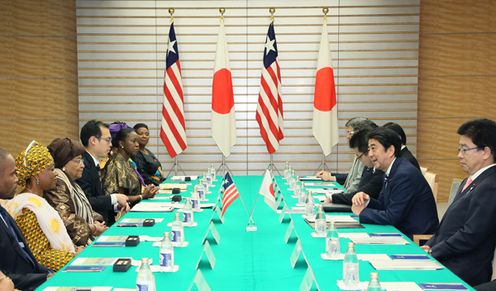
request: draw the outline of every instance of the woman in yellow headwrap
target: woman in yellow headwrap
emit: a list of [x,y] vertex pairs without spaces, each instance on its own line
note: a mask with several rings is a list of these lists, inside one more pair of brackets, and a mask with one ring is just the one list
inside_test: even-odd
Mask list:
[[73,243],[67,232],[63,222],[57,211],[43,198],[44,191],[52,189],[55,185],[54,161],[47,148],[34,140],[24,151],[19,154],[16,159],[16,171],[22,191],[7,203],[7,209],[15,219],[28,244],[29,248],[39,263],[44,266],[56,271],[60,269],[74,257],[76,250]]

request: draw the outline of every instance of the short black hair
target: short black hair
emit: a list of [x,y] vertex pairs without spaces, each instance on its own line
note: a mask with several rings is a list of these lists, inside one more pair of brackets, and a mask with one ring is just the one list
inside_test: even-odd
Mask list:
[[136,124],[135,124],[133,128],[135,131],[139,129],[140,128],[146,128],[147,130],[149,129],[147,125],[144,123],[138,123]]
[[476,119],[464,123],[458,128],[457,133],[464,136],[469,137],[472,141],[479,149],[483,149],[486,147],[490,148],[494,163],[496,160],[496,155],[495,157],[496,149],[496,124],[494,121],[487,119]]
[[108,124],[95,120],[90,120],[81,128],[80,137],[81,142],[86,148],[88,145],[89,140],[93,135],[97,138],[101,138],[102,134],[100,127],[109,128]]
[[392,122],[388,122],[383,125],[384,128],[387,128],[392,130],[397,133],[400,137],[403,145],[406,145],[407,143],[407,138],[405,133],[401,126],[399,124]]
[[369,133],[373,130],[369,129],[365,129],[365,130],[360,131],[352,136],[349,142],[350,149],[351,148],[357,148],[360,153],[364,153],[368,152],[368,137]]
[[121,141],[125,141],[125,140],[131,133],[135,132],[133,128],[124,128],[120,130],[120,131],[116,133],[115,138],[112,139],[112,143],[113,147],[119,147],[119,142]]
[[395,154],[394,152],[395,157],[399,157],[401,155],[400,150],[401,152],[401,140],[398,134],[392,130],[387,128],[382,127],[378,127],[370,132],[368,136],[368,139],[374,139],[378,141],[386,150],[391,146],[394,146]]

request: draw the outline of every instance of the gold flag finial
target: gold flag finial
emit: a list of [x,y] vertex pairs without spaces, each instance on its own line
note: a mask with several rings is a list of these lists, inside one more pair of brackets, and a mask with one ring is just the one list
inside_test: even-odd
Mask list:
[[170,19],[171,23],[174,22],[174,18],[173,13],[174,15],[175,9],[173,8],[169,8],[168,11],[170,15]]
[[219,8],[219,11],[221,15],[221,20],[224,20],[224,14],[226,9],[224,8]]
[[270,7],[272,8],[269,8],[269,13],[270,11],[271,17],[270,15],[271,22],[275,22],[274,21],[275,8],[274,7]]

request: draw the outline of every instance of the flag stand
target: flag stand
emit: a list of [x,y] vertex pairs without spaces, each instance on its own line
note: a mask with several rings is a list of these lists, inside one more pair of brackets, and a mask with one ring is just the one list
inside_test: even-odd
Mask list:
[[248,223],[246,227],[246,231],[249,232],[253,232],[257,231],[257,227],[253,219],[253,214],[257,204],[258,198],[259,200],[259,195],[256,195],[256,198],[251,212],[249,215]]
[[277,167],[276,166],[273,161],[273,154],[270,154],[270,160],[269,164],[266,169],[267,169],[272,172],[275,170],[278,174],[280,177],[281,175],[281,174]]
[[330,170],[326,162],[326,157],[323,153],[322,155],[322,160],[317,170],[317,171],[324,170],[329,172]]
[[166,179],[171,175],[172,171],[174,171],[174,175],[177,176],[178,170],[184,174],[185,175],[186,175],[184,171],[181,167],[178,162],[178,160],[177,156],[175,157],[174,158],[174,163],[170,169],[166,177]]
[[[253,232],[257,231],[257,227],[255,222],[250,214],[248,209],[241,194],[239,194],[239,196],[244,207],[246,211],[246,212],[249,216],[248,225],[247,223],[246,230],[248,232]],[[258,199],[258,196],[257,197]]]
[[220,165],[217,170],[217,173],[221,172],[222,171],[221,177],[222,176],[224,176],[227,172],[231,173],[231,171],[227,165],[225,161],[225,157],[226,156],[222,155],[222,161]]

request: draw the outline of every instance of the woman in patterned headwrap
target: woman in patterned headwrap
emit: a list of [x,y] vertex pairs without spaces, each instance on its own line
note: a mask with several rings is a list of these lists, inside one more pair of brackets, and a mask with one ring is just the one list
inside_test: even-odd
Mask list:
[[43,197],[45,191],[55,187],[55,181],[54,164],[53,159],[47,148],[34,140],[26,149],[17,156],[16,161],[16,170],[19,181],[18,183],[22,191],[7,203],[7,209],[15,219],[28,244],[29,248],[39,263],[44,266],[56,271],[60,269],[74,257],[76,250],[67,232],[63,222],[58,213]]
[[85,151],[84,147],[78,142],[75,142],[68,138],[57,138],[51,142],[48,148],[55,161],[56,187],[46,192],[46,200],[58,211],[64,222],[68,232],[75,245],[80,246],[85,246],[98,236],[105,231],[108,227],[104,225],[102,216],[93,210],[84,192],[81,188],[75,181],[81,177],[83,172],[84,166],[82,155]]

